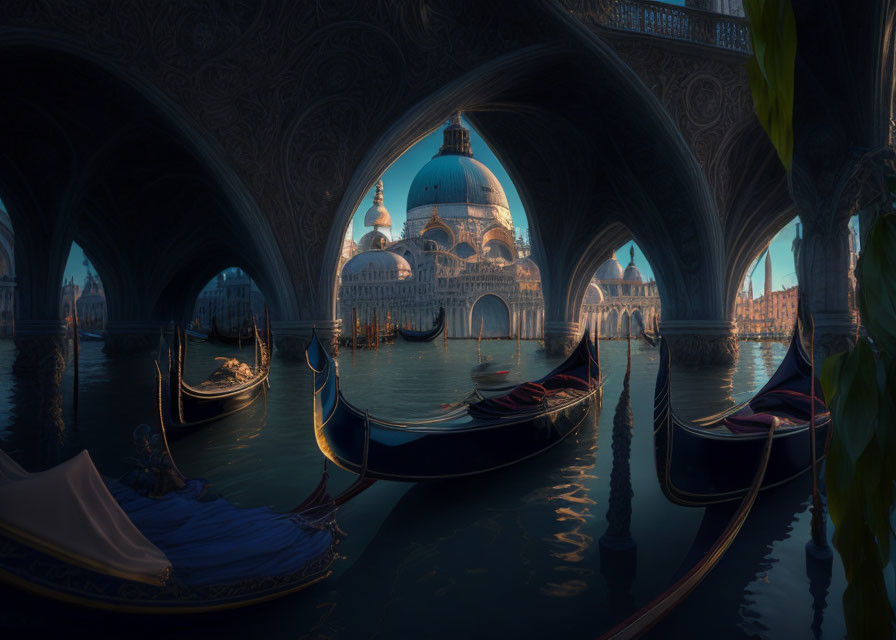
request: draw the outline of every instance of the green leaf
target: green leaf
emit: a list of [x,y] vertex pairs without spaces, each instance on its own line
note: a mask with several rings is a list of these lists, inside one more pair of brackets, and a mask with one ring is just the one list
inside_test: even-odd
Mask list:
[[888,213],[878,217],[870,229],[857,266],[857,274],[859,282],[859,301],[863,322],[878,349],[896,357],[896,214]]
[[857,461],[873,437],[876,429],[876,417],[878,409],[878,400],[875,358],[872,350],[866,339],[862,338],[846,359],[840,370],[840,387],[832,407],[834,427],[845,447],[847,453],[853,464]]
[[794,75],[797,40],[795,18],[789,0],[745,0],[743,4],[749,21],[754,56],[747,63],[748,77],[757,117],[775,148],[784,167],[789,171],[792,163],[793,149],[793,125]]

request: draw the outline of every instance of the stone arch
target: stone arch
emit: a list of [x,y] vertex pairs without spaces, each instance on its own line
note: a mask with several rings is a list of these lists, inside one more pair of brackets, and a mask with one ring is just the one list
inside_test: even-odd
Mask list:
[[510,309],[508,304],[500,295],[488,293],[479,297],[470,308],[470,324],[472,337],[478,337],[480,324],[483,328],[483,338],[505,338],[511,336],[510,317]]
[[[224,227],[220,233],[233,235],[233,247],[242,242],[252,256],[255,269],[263,273],[271,291],[272,312],[285,316],[296,316],[298,309],[291,282],[276,239],[266,218],[244,185],[224,158],[220,148],[210,143],[175,102],[153,83],[139,75],[122,68],[105,57],[88,50],[78,41],[61,35],[22,30],[0,34],[0,65],[12,65],[36,80],[49,74],[45,61],[51,60],[62,69],[74,70],[75,79],[90,79],[84,86],[92,86],[96,96],[112,95],[121,101],[122,109],[135,108],[134,117],[150,129],[157,125],[164,131],[167,140],[192,162],[192,166],[173,168],[172,174],[180,170],[201,176],[223,206],[215,212]],[[108,166],[108,158],[116,151],[92,144],[82,136],[77,142],[78,163],[71,168],[67,186],[61,193],[62,208],[55,222],[61,236],[57,242],[62,247],[74,239],[92,253],[96,264],[118,262],[117,258],[97,239],[89,239],[91,222],[84,219],[85,212],[96,207],[94,183],[98,166]],[[75,119],[91,104],[82,91],[67,94],[69,116]],[[181,269],[160,270],[158,275],[181,279],[192,264],[183,264]],[[128,133],[119,136],[109,132],[95,138],[99,140],[113,140],[121,146],[127,143]],[[170,292],[176,283],[169,281],[160,288],[162,293]],[[104,92],[96,87],[115,87],[114,91]],[[177,259],[169,252],[165,257],[174,263]],[[18,64],[22,60],[28,61],[28,65]],[[113,215],[126,215],[125,211]]]

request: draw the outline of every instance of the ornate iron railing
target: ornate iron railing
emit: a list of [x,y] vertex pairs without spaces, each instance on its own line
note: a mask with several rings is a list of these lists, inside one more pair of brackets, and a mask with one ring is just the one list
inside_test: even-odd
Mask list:
[[587,23],[612,29],[646,34],[705,45],[748,54],[752,53],[748,21],[742,18],[645,0],[561,0],[562,4],[571,12]]

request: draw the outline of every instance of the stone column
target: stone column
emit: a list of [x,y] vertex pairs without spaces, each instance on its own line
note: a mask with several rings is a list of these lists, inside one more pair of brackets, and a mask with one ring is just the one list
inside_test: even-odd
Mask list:
[[810,313],[815,325],[816,362],[820,363],[825,357],[850,348],[855,345],[856,319],[854,311],[850,306],[849,261],[849,216],[842,216],[831,225],[824,225],[813,222],[803,222],[802,237],[797,246],[797,263],[800,299],[804,314],[803,320],[806,330]]
[[548,320],[545,327],[545,351],[548,356],[564,356],[569,354],[576,346],[579,329],[579,322],[554,321]]
[[21,424],[23,433],[37,437],[38,449],[27,452],[27,456],[47,468],[60,462],[64,440],[65,425],[62,410],[62,391],[61,386],[65,365],[65,351],[67,347],[64,335],[65,326],[59,319],[51,320],[21,320],[17,322],[15,340],[17,351],[13,367],[15,382],[13,397],[15,409],[15,421]]
[[342,330],[341,321],[337,320],[299,321],[272,321],[271,326],[276,351],[287,360],[305,362],[305,352],[314,330],[319,340],[328,350],[332,354],[336,354],[336,342]]
[[131,355],[150,352],[157,348],[159,341],[160,331],[163,327],[163,323],[152,321],[119,320],[107,322],[105,332],[105,344],[104,349],[105,353],[111,356]]
[[736,362],[738,353],[737,332],[736,324],[730,321],[710,320],[662,320],[660,324],[660,333],[669,345],[674,361],[678,364],[696,366],[722,364],[732,364]]

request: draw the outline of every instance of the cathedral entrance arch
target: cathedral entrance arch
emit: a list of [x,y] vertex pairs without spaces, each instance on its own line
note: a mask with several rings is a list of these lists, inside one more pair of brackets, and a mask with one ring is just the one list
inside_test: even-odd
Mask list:
[[493,294],[485,294],[476,301],[471,310],[471,335],[476,338],[479,334],[480,325],[482,329],[482,337],[487,338],[505,338],[510,336],[510,315],[508,306],[501,298]]

